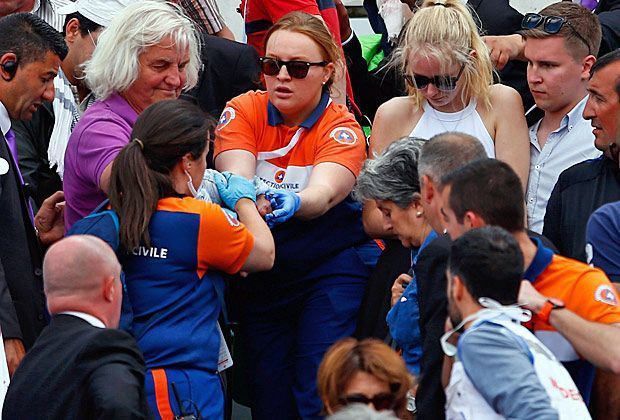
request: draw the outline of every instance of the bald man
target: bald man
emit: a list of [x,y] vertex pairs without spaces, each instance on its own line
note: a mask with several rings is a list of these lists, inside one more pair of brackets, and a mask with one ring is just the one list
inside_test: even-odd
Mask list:
[[133,337],[117,328],[119,322],[122,294],[122,285],[120,279],[121,267],[112,249],[103,241],[92,236],[78,235],[63,239],[49,248],[43,265],[44,287],[48,308],[52,318],[50,323],[43,331],[16,371],[7,393],[2,414],[3,418],[40,419],[88,418],[143,419],[148,417],[144,394],[144,361]]

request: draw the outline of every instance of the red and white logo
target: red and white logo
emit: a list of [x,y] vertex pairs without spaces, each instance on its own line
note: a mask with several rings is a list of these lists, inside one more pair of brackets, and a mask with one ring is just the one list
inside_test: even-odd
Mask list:
[[277,184],[281,184],[284,180],[286,173],[284,170],[277,170],[274,175],[274,179]]
[[226,107],[223,111],[219,119],[217,129],[218,131],[222,129],[231,122],[235,118],[236,114],[235,109],[231,107]]
[[349,145],[354,145],[357,141],[357,136],[355,132],[351,129],[347,127],[338,127],[333,129],[329,136],[341,144]]
[[618,306],[618,300],[614,290],[613,291],[612,286],[605,284],[598,286],[595,292],[595,300],[612,306]]

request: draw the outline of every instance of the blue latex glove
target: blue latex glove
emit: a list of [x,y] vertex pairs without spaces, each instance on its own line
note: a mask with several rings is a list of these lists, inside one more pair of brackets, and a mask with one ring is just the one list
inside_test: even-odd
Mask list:
[[253,182],[241,176],[233,174],[229,172],[222,172],[223,177],[218,177],[214,178],[214,181],[221,199],[225,206],[232,210],[234,210],[238,200],[242,198],[247,198],[255,202],[256,200],[255,188]]
[[270,202],[272,208],[272,212],[267,214],[265,218],[267,225],[271,228],[290,219],[299,209],[301,204],[301,200],[298,194],[294,192],[285,190],[272,190],[267,192],[265,196]]

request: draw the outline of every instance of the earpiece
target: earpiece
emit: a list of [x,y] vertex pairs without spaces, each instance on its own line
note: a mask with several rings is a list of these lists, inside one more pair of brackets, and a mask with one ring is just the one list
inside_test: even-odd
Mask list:
[[13,79],[16,73],[18,65],[17,61],[8,61],[5,63],[0,65],[4,71],[8,73],[10,77],[9,78],[3,77],[6,81],[9,81]]

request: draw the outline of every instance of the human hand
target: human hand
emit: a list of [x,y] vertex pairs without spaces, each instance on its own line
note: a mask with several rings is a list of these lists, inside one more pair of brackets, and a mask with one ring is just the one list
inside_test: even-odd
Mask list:
[[4,339],[4,346],[6,358],[7,363],[10,377],[13,377],[13,375],[25,355],[25,350],[21,339]]
[[349,18],[348,13],[344,5],[341,0],[335,0],[335,4],[339,23],[341,40],[346,41],[351,35],[352,31]]
[[518,304],[523,306],[528,309],[537,314],[542,308],[546,304],[547,298],[538,292],[533,286],[530,281],[526,280],[522,280],[518,296]]
[[391,288],[391,306],[394,306],[398,301],[404,292],[405,289],[412,279],[410,275],[403,273],[397,277],[393,284]]
[[271,228],[288,220],[298,211],[301,205],[301,199],[297,193],[285,190],[278,190],[276,191],[272,190],[265,195],[270,202],[273,209],[271,213],[266,214],[265,218],[267,225]]
[[264,219],[267,214],[272,212],[272,209],[270,201],[265,197],[265,193],[257,196],[256,203],[256,207],[260,215],[261,215]]
[[34,219],[34,225],[38,232],[40,242],[44,245],[50,245],[62,238],[64,234],[64,193],[61,191],[57,191],[45,200],[42,204]]
[[491,59],[494,65],[498,70],[502,70],[509,60],[519,59],[523,54],[524,42],[520,34],[513,34],[515,35],[495,36],[484,36],[483,39],[489,50]]
[[214,181],[221,199],[225,206],[232,210],[234,210],[239,200],[243,198],[246,198],[256,202],[256,197],[254,184],[244,177],[227,172],[222,172],[223,177],[215,177]]

